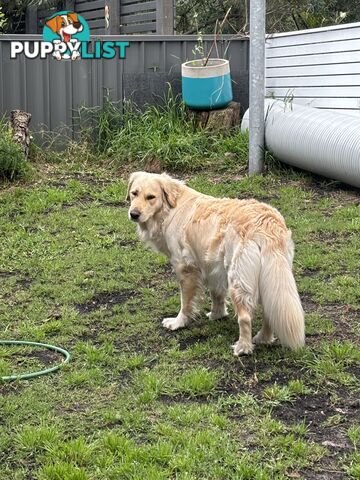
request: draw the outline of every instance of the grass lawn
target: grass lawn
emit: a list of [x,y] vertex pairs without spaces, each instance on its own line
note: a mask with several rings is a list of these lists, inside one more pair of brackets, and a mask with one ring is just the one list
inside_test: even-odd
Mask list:
[[[214,195],[265,200],[280,209],[293,233],[296,246],[295,274],[306,314],[307,347],[294,353],[277,346],[257,348],[251,357],[234,358],[229,346],[237,339],[238,327],[232,311],[229,318],[210,322],[204,317],[210,303],[205,298],[201,315],[186,329],[171,333],[161,327],[161,318],[176,315],[179,308],[178,284],[164,257],[145,248],[137,239],[135,225],[128,220],[125,201],[126,177],[99,168],[55,165],[43,167],[43,174],[30,182],[4,188],[0,194],[1,247],[0,252],[0,325],[2,338],[31,340],[55,344],[71,350],[72,362],[55,374],[33,380],[0,384],[0,479],[76,480],[247,479],[360,479],[359,370],[360,205],[358,192],[345,186],[286,171],[250,179],[222,174],[193,174],[188,182],[196,189]],[[61,359],[57,354],[38,349],[0,347],[0,375],[50,366]],[[254,333],[261,323],[259,311],[253,324]]]

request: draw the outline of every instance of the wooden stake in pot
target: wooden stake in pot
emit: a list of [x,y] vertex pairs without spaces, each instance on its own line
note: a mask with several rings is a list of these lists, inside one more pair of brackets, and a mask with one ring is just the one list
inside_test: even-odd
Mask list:
[[30,141],[29,124],[31,120],[31,114],[20,110],[12,110],[11,113],[11,124],[13,132],[13,139],[21,145],[26,160],[28,157]]
[[220,24],[219,27],[219,31],[217,31],[218,19],[216,22],[215,30],[214,39],[210,48],[208,54],[203,63],[204,68],[206,66],[210,58],[210,56],[215,45],[217,51],[217,40],[219,39],[228,16],[231,10],[231,6],[227,11],[224,18]]

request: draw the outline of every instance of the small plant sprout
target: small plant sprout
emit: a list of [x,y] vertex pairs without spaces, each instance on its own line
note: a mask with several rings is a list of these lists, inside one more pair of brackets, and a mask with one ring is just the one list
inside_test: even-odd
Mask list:
[[193,16],[196,28],[197,34],[197,43],[192,51],[192,52],[195,58],[199,55],[203,60],[205,54],[204,51],[204,46],[203,35],[199,28],[198,19],[198,15],[195,11]]

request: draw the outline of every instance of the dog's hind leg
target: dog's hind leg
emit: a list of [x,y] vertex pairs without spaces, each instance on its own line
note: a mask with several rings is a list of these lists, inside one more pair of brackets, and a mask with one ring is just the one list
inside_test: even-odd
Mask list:
[[239,326],[239,340],[232,346],[235,356],[247,354],[251,354],[253,350],[253,347],[251,335],[252,330],[251,327],[251,313],[243,304],[241,300],[238,296],[236,290],[231,288],[230,291],[230,295],[235,309],[237,313]]
[[195,312],[195,303],[196,297],[201,285],[201,278],[200,273],[195,267],[181,264],[176,267],[176,273],[180,280],[181,294],[181,309],[177,317],[171,318],[165,318],[162,323],[164,327],[170,330],[176,330],[180,328],[185,327]]
[[253,343],[256,344],[272,344],[275,340],[275,338],[272,330],[267,318],[266,317],[264,313],[262,327],[258,333],[253,337]]
[[250,242],[244,247],[237,250],[233,256],[228,276],[229,287],[229,291],[231,299],[238,317],[239,329],[239,340],[233,345],[234,355],[251,354],[253,350],[251,322],[251,316],[257,304],[259,295],[258,290],[260,267],[260,252],[258,247],[254,242]]
[[222,318],[227,316],[228,314],[226,306],[226,295],[211,290],[210,293],[211,298],[212,302],[212,307],[211,312],[207,313],[207,317],[211,320],[214,320]]

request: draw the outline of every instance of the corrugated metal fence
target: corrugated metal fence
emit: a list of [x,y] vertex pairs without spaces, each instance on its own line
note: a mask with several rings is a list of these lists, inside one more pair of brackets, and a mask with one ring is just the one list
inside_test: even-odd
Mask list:
[[[194,57],[192,52],[197,42],[197,36],[159,36],[155,35],[107,36],[92,36],[91,40],[129,41],[131,45],[127,48],[126,59],[107,59],[64,61],[57,61],[50,57],[43,59],[28,59],[22,55],[15,59],[10,59],[10,40],[41,40],[41,35],[2,35],[0,39],[0,113],[5,114],[16,108],[24,109],[32,114],[31,128],[37,130],[42,125],[53,131],[64,125],[74,129],[74,114],[81,104],[91,107],[102,106],[105,98],[121,103],[126,98],[131,98],[140,106],[149,103],[159,103],[159,98],[165,95],[168,81],[177,95],[181,90],[181,63]],[[234,99],[240,103],[245,110],[248,106],[248,40],[236,39],[230,42],[227,55],[230,61],[233,83]],[[214,37],[204,37],[206,51],[209,47]],[[219,44],[219,52],[222,56],[226,44]]]
[[353,115],[360,116],[360,23],[353,23],[339,26],[285,33],[271,36],[267,41],[266,58],[266,84],[268,96],[276,98],[294,97],[294,103],[306,105]]

